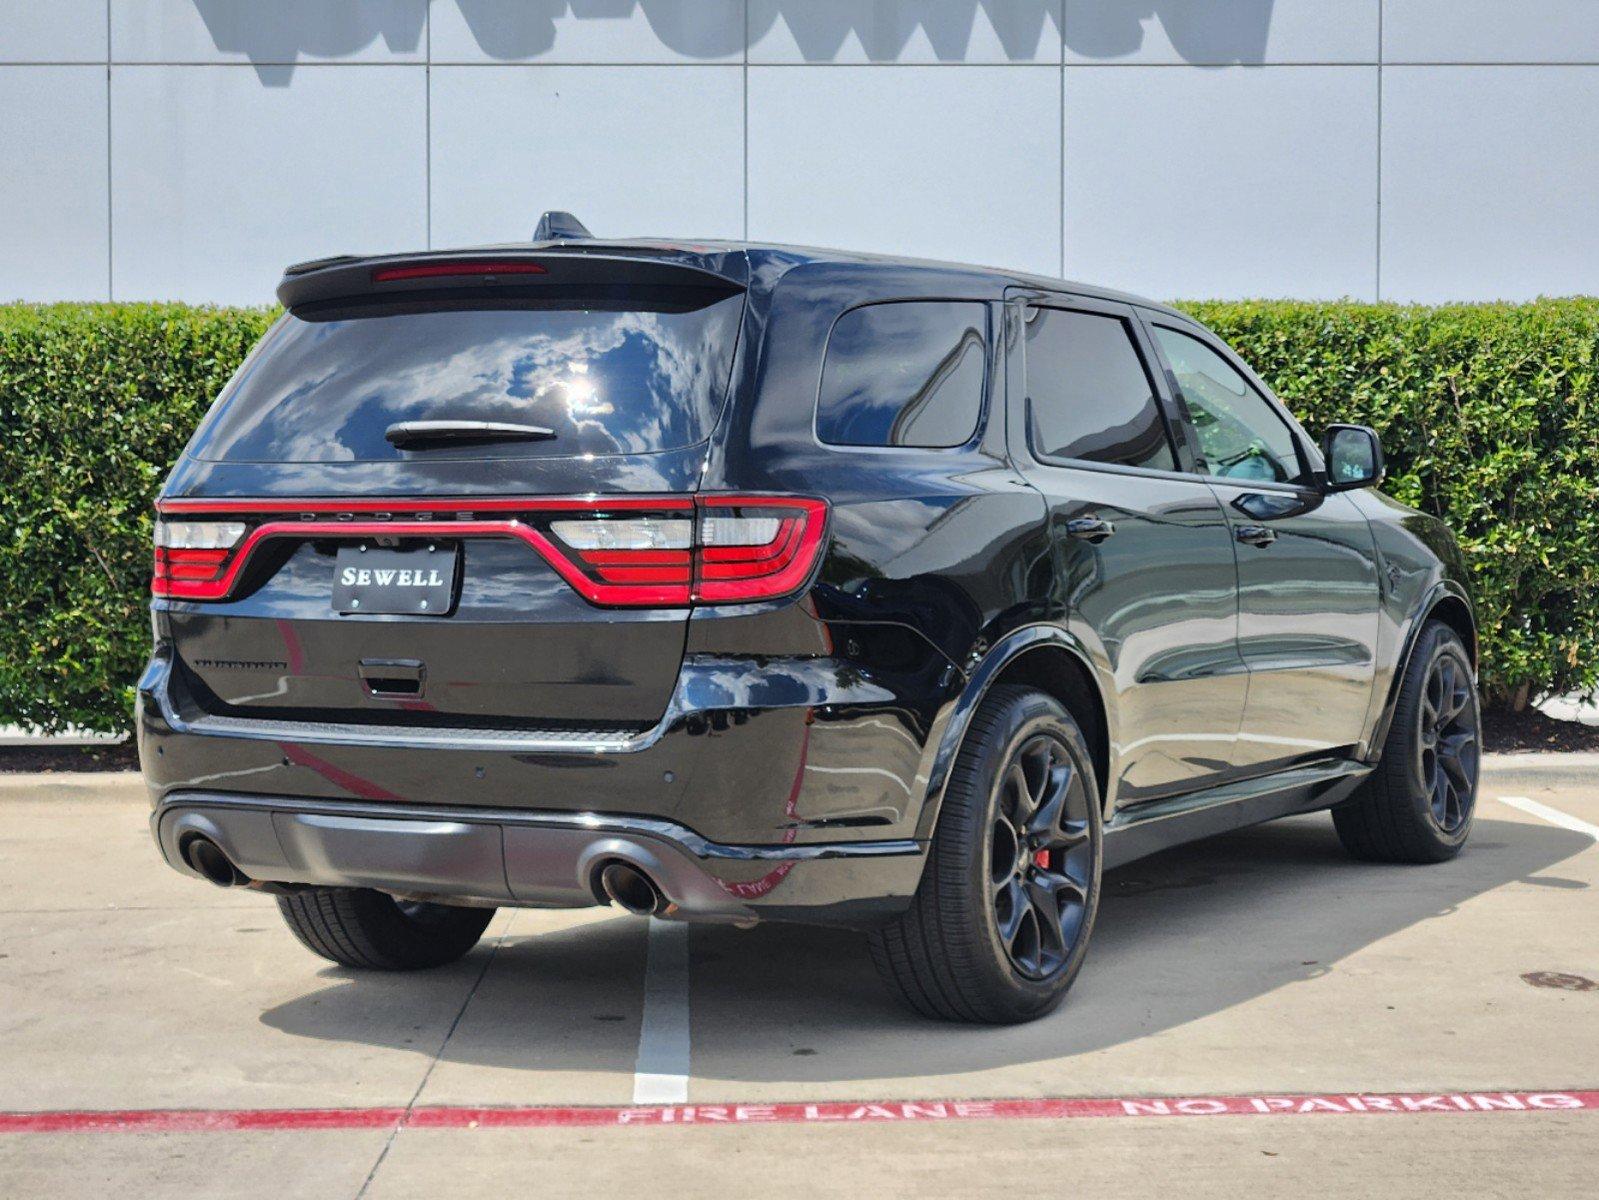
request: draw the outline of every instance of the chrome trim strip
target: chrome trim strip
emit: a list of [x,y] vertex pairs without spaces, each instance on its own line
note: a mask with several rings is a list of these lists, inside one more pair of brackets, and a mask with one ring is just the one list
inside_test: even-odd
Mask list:
[[158,828],[164,813],[176,808],[221,808],[249,811],[382,819],[479,823],[528,828],[543,828],[650,837],[671,843],[695,858],[746,861],[793,861],[921,855],[925,845],[912,839],[794,845],[735,845],[712,842],[684,826],[663,819],[599,813],[567,813],[326,800],[177,790],[164,795],[152,813],[152,826]]

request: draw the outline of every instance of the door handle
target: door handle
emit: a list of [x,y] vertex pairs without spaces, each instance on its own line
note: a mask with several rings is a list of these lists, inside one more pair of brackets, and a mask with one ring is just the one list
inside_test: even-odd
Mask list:
[[1070,519],[1066,523],[1066,530],[1071,537],[1094,544],[1099,544],[1114,534],[1115,528],[1113,523],[1098,517],[1081,517]]
[[1269,547],[1277,538],[1276,532],[1268,526],[1251,524],[1235,526],[1234,535],[1236,541],[1260,548]]

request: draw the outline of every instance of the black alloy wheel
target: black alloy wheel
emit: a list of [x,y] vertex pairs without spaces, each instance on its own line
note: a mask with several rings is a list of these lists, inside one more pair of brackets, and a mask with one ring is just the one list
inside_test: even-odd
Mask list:
[[1088,792],[1082,774],[1074,768],[1066,743],[1052,732],[1040,732],[1016,748],[997,783],[989,856],[994,915],[1000,939],[1013,969],[1028,979],[1045,980],[1063,968],[1082,931],[1093,865]]
[[1103,856],[1101,804],[1093,757],[1077,720],[1057,698],[1030,688],[1002,683],[989,690],[974,713],[950,772],[924,874],[908,909],[869,937],[873,958],[886,983],[905,1004],[928,1017],[999,1025],[1036,1019],[1058,1006],[1083,966],[1098,904]]
[[1458,632],[1441,622],[1429,621],[1420,632],[1407,661],[1377,765],[1350,797],[1331,811],[1341,843],[1354,857],[1369,861],[1421,863],[1443,862],[1457,854],[1468,839],[1473,821],[1480,769],[1481,717],[1471,658]]
[[1419,736],[1417,740],[1418,768],[1429,789],[1431,817],[1447,835],[1458,831],[1471,816],[1475,800],[1480,751],[1477,727],[1474,684],[1452,656],[1442,654],[1431,663],[1421,700]]

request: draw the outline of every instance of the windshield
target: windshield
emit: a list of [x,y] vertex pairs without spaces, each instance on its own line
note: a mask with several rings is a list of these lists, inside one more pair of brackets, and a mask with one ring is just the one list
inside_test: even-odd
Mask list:
[[[373,308],[308,319],[289,313],[277,324],[222,398],[193,445],[193,456],[206,460],[288,462],[638,454],[687,447],[707,438],[726,392],[743,304],[740,292],[685,310],[679,305],[651,306],[631,299],[618,308],[550,308],[543,305],[406,309]],[[395,447],[384,435],[398,421],[506,421],[545,427],[555,435],[547,440]]]

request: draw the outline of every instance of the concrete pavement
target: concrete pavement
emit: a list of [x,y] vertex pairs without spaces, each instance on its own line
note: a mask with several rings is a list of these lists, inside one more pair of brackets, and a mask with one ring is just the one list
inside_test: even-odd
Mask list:
[[[686,972],[666,971],[674,945],[650,938],[647,922],[606,912],[502,912],[475,953],[452,967],[412,976],[354,975],[312,958],[283,929],[270,897],[211,889],[164,869],[148,839],[143,791],[134,776],[0,777],[0,1111],[398,1109],[414,1106],[628,1106],[639,1096],[641,1070],[694,1105],[923,1099],[1544,1091],[1599,1088],[1599,990],[1579,981],[1599,979],[1599,850],[1585,827],[1599,826],[1599,764],[1576,756],[1493,760],[1468,852],[1438,868],[1373,867],[1346,860],[1324,815],[1295,819],[1180,849],[1111,873],[1088,967],[1062,1010],[1030,1027],[996,1030],[929,1025],[888,1002],[856,936],[792,928],[664,930],[686,944]],[[744,1191],[776,1195],[990,1195],[1051,1179],[1115,1193],[1165,1183],[1188,1195],[1392,1190],[1417,1195],[1575,1194],[1599,1165],[1599,1112],[1559,1111],[1361,1115],[662,1127],[237,1129],[227,1132],[0,1132],[0,1196],[318,1196],[595,1195],[634,1187],[654,1197]],[[1499,799],[1524,796],[1575,822],[1567,828]]]

